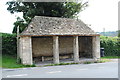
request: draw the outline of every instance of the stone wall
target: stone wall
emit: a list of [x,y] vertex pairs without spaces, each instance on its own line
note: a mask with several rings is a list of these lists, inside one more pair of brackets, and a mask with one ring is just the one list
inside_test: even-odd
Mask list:
[[[48,56],[53,56],[53,38],[51,37],[35,37],[37,38],[33,37],[32,40],[32,47],[33,57]],[[91,57],[92,55],[92,37],[79,37],[79,51],[80,57]],[[59,51],[60,55],[74,54],[73,53],[73,37],[59,37]]]
[[53,48],[53,41],[52,37],[47,37],[43,38],[45,37],[41,37],[39,38],[32,38],[32,47],[33,57],[44,56],[51,56],[53,54],[53,50],[52,52]]
[[79,51],[80,57],[92,57],[92,37],[79,37]]

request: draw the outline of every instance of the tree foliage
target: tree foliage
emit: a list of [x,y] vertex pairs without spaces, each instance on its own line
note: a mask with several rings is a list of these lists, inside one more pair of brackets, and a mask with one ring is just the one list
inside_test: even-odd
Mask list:
[[10,34],[4,33],[0,33],[0,37],[2,37],[2,54],[5,55],[11,55],[15,56],[17,52],[16,48],[17,50],[16,38],[16,34]]
[[6,3],[8,6],[7,10],[11,13],[13,14],[17,12],[22,12],[23,14],[23,19],[19,19],[21,18],[17,19],[17,20],[14,24],[15,26],[13,30],[13,33],[16,33],[16,28],[19,24],[19,27],[22,27],[20,31],[20,32],[30,23],[31,19],[35,16],[43,16],[58,17],[68,18],[72,18],[76,17],[77,14],[83,10],[85,10],[83,9],[87,6],[87,2],[84,3],[80,2],[81,3],[73,2],[8,2]]

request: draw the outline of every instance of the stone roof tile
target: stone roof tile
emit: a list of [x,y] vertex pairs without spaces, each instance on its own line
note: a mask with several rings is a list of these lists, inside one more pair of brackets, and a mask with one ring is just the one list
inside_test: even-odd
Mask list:
[[37,35],[41,36],[44,35],[99,35],[97,34],[90,28],[80,20],[74,19],[64,18],[52,17],[36,16],[35,16],[32,20],[30,24],[28,26],[20,35],[36,36]]

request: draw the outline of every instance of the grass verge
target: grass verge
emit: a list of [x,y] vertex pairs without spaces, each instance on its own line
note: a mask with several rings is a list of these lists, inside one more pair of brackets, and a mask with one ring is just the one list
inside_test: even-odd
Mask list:
[[92,61],[87,61],[83,62],[83,64],[87,64],[96,63],[100,63],[109,62],[111,60],[107,59],[100,59],[102,60]]
[[[16,63],[16,58],[14,57],[6,55],[6,56],[4,55],[4,56],[2,56],[2,61],[0,61],[0,62],[2,62],[2,65],[1,66],[2,68],[24,68],[24,67],[35,67],[35,65],[22,65],[22,64],[18,64]],[[1,59],[0,60],[1,60]]]
[[66,63],[54,64],[49,64],[44,66],[54,66],[65,65],[78,64],[87,64],[96,63],[100,63],[109,62],[111,60],[107,59],[100,59],[102,60],[92,61],[87,61],[79,63]]
[[101,57],[101,59],[116,59],[120,58],[120,56],[103,56],[105,57]]
[[[5,57],[5,55],[1,57],[0,55],[0,67],[7,68],[18,68],[31,67],[37,67],[34,65],[27,65],[17,64],[16,62],[16,58],[11,56],[6,55]],[[94,62],[88,61],[83,62],[83,64],[87,64],[96,63],[101,63],[111,61],[108,59],[115,59],[120,58],[120,57],[116,56],[104,56],[106,57],[101,57],[101,60],[95,61]],[[81,64],[80,63],[76,63],[72,62],[74,63],[67,63],[53,64],[49,64],[44,66],[52,66],[65,65],[77,64]],[[1,64],[2,64],[2,65],[1,66]]]
[[49,64],[44,66],[54,66],[63,65],[67,65],[76,64],[80,64],[78,63],[61,63],[57,64]]

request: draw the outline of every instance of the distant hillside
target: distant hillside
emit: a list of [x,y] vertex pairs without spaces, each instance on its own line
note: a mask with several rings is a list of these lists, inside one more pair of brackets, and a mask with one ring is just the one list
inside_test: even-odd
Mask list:
[[96,32],[99,34],[105,36],[113,37],[118,36],[118,31],[109,31],[107,32]]

